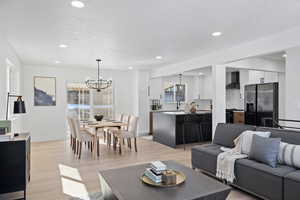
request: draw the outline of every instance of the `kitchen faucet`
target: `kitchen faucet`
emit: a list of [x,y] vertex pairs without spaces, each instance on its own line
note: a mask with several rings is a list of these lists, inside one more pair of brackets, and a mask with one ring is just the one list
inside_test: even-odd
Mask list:
[[182,102],[178,101],[177,102],[177,109],[178,111],[180,107],[180,103]]

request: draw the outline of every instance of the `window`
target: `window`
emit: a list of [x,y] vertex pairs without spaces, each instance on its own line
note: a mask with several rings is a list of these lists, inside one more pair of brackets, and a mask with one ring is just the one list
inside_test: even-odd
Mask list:
[[111,87],[104,90],[100,92],[86,88],[85,84],[81,83],[73,83],[67,85],[67,95],[68,111],[73,114],[73,113],[77,115],[81,121],[85,121],[93,119],[95,114],[99,114],[104,115],[104,118],[113,118],[113,88]]
[[69,87],[68,90],[68,99],[67,97],[68,103],[68,110],[72,113],[73,113],[80,117],[79,118],[80,120],[84,120],[85,121],[90,119],[90,92],[88,89],[82,88]]
[[94,90],[93,93],[93,113],[96,114],[100,114],[104,116],[106,118],[112,118],[113,116],[113,88],[111,87],[108,88],[100,92],[98,92]]
[[177,101],[184,102],[186,101],[186,85],[185,83],[180,85],[181,84],[169,82],[167,83],[165,83],[164,92],[164,102],[167,103],[176,103]]

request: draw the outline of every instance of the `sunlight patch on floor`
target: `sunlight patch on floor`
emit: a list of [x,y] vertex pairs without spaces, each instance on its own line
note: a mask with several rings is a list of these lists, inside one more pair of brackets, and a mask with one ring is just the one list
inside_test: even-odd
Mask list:
[[76,181],[75,181],[65,178],[61,177],[63,193],[70,196],[82,199],[83,200],[90,200],[89,195],[88,193],[85,185]]
[[60,175],[65,177],[79,181],[82,181],[82,179],[78,170],[78,169],[65,165],[61,164],[59,164],[59,167]]

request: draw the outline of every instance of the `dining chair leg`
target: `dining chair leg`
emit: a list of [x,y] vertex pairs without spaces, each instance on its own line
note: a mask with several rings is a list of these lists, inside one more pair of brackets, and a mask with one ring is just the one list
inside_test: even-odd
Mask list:
[[115,137],[116,136],[112,135],[112,145],[114,151],[115,149]]
[[117,143],[116,145],[117,141],[117,137],[113,136],[113,148],[115,152],[116,150],[116,149]]
[[111,143],[112,135],[113,134],[109,133],[108,133],[107,137],[108,135],[107,143],[107,147],[109,147],[110,149]]
[[119,144],[119,153],[121,156],[122,152],[122,142],[124,145],[125,141],[123,137],[122,141],[120,137]]
[[72,138],[72,143],[71,150],[74,151],[74,138]]
[[106,132],[103,132],[103,137],[105,139],[103,139],[105,143],[106,139]]
[[80,141],[77,141],[76,147],[77,145],[76,151],[76,155],[79,155],[79,148],[80,144],[79,146]]
[[74,138],[72,138],[72,143],[71,150],[74,151]]
[[79,147],[79,157],[77,158],[81,159],[82,146],[82,142],[80,142]]
[[135,152],[137,152],[137,139],[138,138],[134,137],[134,142],[135,148]]
[[131,148],[131,138],[127,138],[127,144],[128,148],[132,149]]
[[72,142],[73,138],[71,134],[70,139],[70,145],[72,148]]
[[100,150],[99,139],[101,138],[97,138],[97,155],[99,158],[100,154]]
[[73,153],[76,154],[76,138],[73,138]]
[[113,135],[114,134],[110,133],[109,138],[109,147],[111,147],[112,143]]

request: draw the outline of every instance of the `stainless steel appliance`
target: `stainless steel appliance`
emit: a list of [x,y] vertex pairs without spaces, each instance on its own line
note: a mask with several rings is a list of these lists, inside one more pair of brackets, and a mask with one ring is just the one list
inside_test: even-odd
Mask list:
[[259,84],[245,85],[245,123],[247,124],[259,126],[274,127],[278,124],[278,82],[274,83],[267,83]]

